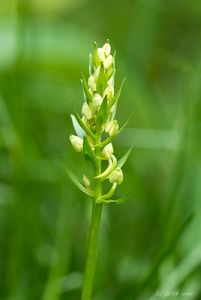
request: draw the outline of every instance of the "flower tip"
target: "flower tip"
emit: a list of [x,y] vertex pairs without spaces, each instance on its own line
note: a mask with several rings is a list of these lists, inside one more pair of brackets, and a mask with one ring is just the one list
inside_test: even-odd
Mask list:
[[103,63],[103,64],[106,70],[107,69],[108,69],[112,66],[113,62],[113,58],[111,54],[109,54],[110,52],[106,47],[105,53],[107,57]]
[[105,132],[109,134],[109,136],[114,136],[118,134],[119,130],[119,126],[117,120],[112,120],[114,121],[110,121],[107,125],[105,129]]
[[82,107],[82,115],[87,119],[85,120],[89,120],[92,119],[93,115],[92,116],[92,112],[88,104],[86,103],[88,102],[84,102],[83,106]]
[[96,93],[95,94],[92,101],[92,106],[95,112],[97,112],[102,103],[103,99],[100,94]]
[[117,183],[119,186],[123,181],[123,173],[121,168],[118,167],[110,174],[109,179],[110,183]]
[[84,173],[83,178],[83,183],[86,188],[90,187],[91,184],[89,179]]
[[105,60],[105,54],[103,48],[98,48],[97,50],[97,54],[100,62],[104,62]]
[[103,46],[103,48],[102,48],[106,57],[110,56],[111,51],[111,47],[109,43],[107,41]]
[[82,152],[83,148],[83,140],[79,137],[75,135],[71,134],[70,134],[69,138],[71,143],[73,147],[76,152]]
[[103,158],[107,159],[111,158],[111,156],[113,153],[114,152],[112,143],[110,143],[106,145],[103,149],[102,154]]

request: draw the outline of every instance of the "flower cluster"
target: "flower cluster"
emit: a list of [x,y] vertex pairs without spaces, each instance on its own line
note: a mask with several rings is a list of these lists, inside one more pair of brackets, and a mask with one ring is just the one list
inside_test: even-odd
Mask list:
[[[95,166],[103,160],[108,160],[108,165],[102,173],[99,167],[99,174],[95,173],[94,180],[101,180],[101,182],[107,179],[112,183],[112,186],[108,193],[96,199],[96,202],[103,202],[111,198],[114,193],[117,186],[123,182],[123,172],[114,154],[114,151],[112,143],[113,138],[119,134],[119,127],[118,122],[115,117],[117,102],[120,95],[121,89],[116,93],[114,89],[115,67],[115,59],[111,52],[111,47],[108,40],[100,49],[95,42],[93,53],[90,54],[89,73],[88,81],[82,74],[82,82],[84,98],[84,102],[81,110],[82,116],[77,115],[72,117],[73,124],[77,135],[70,135],[70,141],[75,151],[80,152],[84,151],[85,157],[91,160],[94,165]],[[84,174],[83,179],[83,184],[88,191],[92,194],[93,188],[89,179]]]

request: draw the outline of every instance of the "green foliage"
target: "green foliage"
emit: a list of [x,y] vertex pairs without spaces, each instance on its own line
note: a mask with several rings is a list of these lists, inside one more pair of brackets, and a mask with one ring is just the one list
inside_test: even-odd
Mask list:
[[104,70],[103,64],[101,64],[100,69],[100,70],[97,82],[97,92],[101,95],[102,95],[104,91],[106,86],[107,86],[107,78],[105,72],[105,68]]
[[125,202],[128,197],[128,193],[127,195],[125,195],[119,198],[115,199],[108,199],[106,200],[101,198],[98,202],[98,203],[111,204],[111,203],[116,204],[120,204]]
[[95,166],[97,162],[97,158],[90,146],[87,138],[85,136],[84,138],[83,149],[85,158],[88,160],[90,160]]
[[[82,138],[83,138],[84,134],[84,132],[83,127],[86,131],[86,129],[83,123],[80,119],[78,115],[78,117],[79,123],[76,118],[73,114],[71,114],[71,118],[72,122],[75,132],[77,135],[78,136]],[[80,125],[81,123],[81,127]]]
[[121,96],[123,86],[126,80],[125,78],[122,82],[120,87],[118,91],[114,97],[112,102],[111,105],[111,106],[116,103],[117,105],[120,96]]
[[79,113],[76,113],[77,121],[78,122],[80,126],[85,132],[86,133],[92,138],[94,138],[95,137],[93,133],[84,123],[78,114]]
[[90,103],[92,100],[92,96],[89,91],[88,88],[86,80],[84,75],[81,73],[82,77],[81,81],[82,85],[85,98],[85,100],[88,102],[86,103]]
[[109,117],[109,114],[107,102],[106,96],[103,100],[98,113],[97,118],[97,128],[98,132],[101,132],[105,127]]
[[119,159],[118,164],[117,162],[118,167],[122,168],[123,166],[126,162],[128,158],[131,153],[131,152],[133,149],[134,145],[132,145],[128,151]]
[[89,196],[91,196],[91,194],[89,192],[83,185],[80,181],[78,177],[68,168],[66,166],[66,171],[68,175],[68,176],[70,179],[75,185],[78,189],[84,193]]

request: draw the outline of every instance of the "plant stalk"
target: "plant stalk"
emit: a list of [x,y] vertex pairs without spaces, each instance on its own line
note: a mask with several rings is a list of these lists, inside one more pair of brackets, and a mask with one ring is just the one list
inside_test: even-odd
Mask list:
[[[98,204],[97,205],[96,200],[100,198],[102,194],[102,188],[101,179],[96,179],[95,181],[94,192],[94,198],[92,204],[92,214],[90,228],[88,246],[88,250],[85,271],[84,280],[82,292],[81,300],[90,300],[91,298],[93,286],[95,271],[96,266],[97,248],[100,225],[102,209],[103,204]],[[95,168],[95,176],[99,175],[101,172],[101,160],[99,160]],[[102,137],[98,136],[96,142],[99,143],[101,139],[101,138]],[[100,154],[98,148],[96,151],[97,156]]]

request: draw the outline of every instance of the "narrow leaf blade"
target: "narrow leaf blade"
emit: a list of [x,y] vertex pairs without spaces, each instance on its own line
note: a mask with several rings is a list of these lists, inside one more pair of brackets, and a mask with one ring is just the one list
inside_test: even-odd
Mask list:
[[111,106],[114,105],[115,102],[117,104],[118,101],[122,91],[123,86],[125,82],[126,78],[124,78],[122,82],[118,91],[114,97],[113,102],[112,100]]
[[78,189],[89,196],[91,196],[90,192],[82,185],[79,179],[69,168],[65,166],[65,169],[69,178],[74,184]]
[[113,111],[111,116],[111,120],[114,120],[116,114],[118,101],[121,94],[124,83],[126,79],[127,78],[124,78],[118,91],[114,97],[112,102],[111,103],[111,107],[114,106],[114,111]]
[[94,154],[93,150],[92,150],[87,138],[86,137],[85,135],[83,142],[83,149],[86,160],[90,160],[92,163],[96,163],[97,161],[96,155]]
[[118,162],[117,165],[118,167],[122,168],[125,163],[127,160],[133,149],[134,145],[134,143],[129,149],[121,158]]
[[118,133],[118,134],[122,132],[124,128],[125,128],[130,121],[133,115],[134,114],[131,114],[127,121],[126,121],[120,129]]
[[111,199],[107,200],[103,199],[98,200],[98,203],[111,204],[119,204],[123,203],[127,200],[129,193],[127,193],[127,194],[119,198],[115,199]]
[[85,97],[86,102],[88,103],[92,101],[92,96],[90,92],[89,91],[86,79],[84,75],[83,74],[82,72],[81,74],[82,78],[81,81],[83,89],[83,90]]
[[101,95],[102,95],[107,86],[107,79],[103,65],[104,64],[102,64],[101,63],[100,70],[97,82],[97,92]]
[[97,52],[98,48],[97,44],[98,43],[94,42],[94,48],[92,56],[93,62],[93,63],[97,69],[98,65],[99,67],[99,60]]
[[85,132],[93,139],[95,138],[93,137],[95,137],[93,133],[84,123],[77,112],[76,111],[76,116],[77,122],[78,122],[80,126],[84,131]]
[[105,126],[108,120],[109,114],[108,106],[107,102],[107,98],[105,97],[102,102],[100,108],[98,112],[97,121],[97,131],[99,132],[103,129],[104,129]]
[[93,72],[93,60],[91,52],[89,55],[89,74],[91,75]]
[[69,115],[71,116],[72,123],[75,131],[78,137],[79,136],[81,138],[83,138],[84,134],[84,130],[82,128],[79,124],[76,118],[73,114]]

